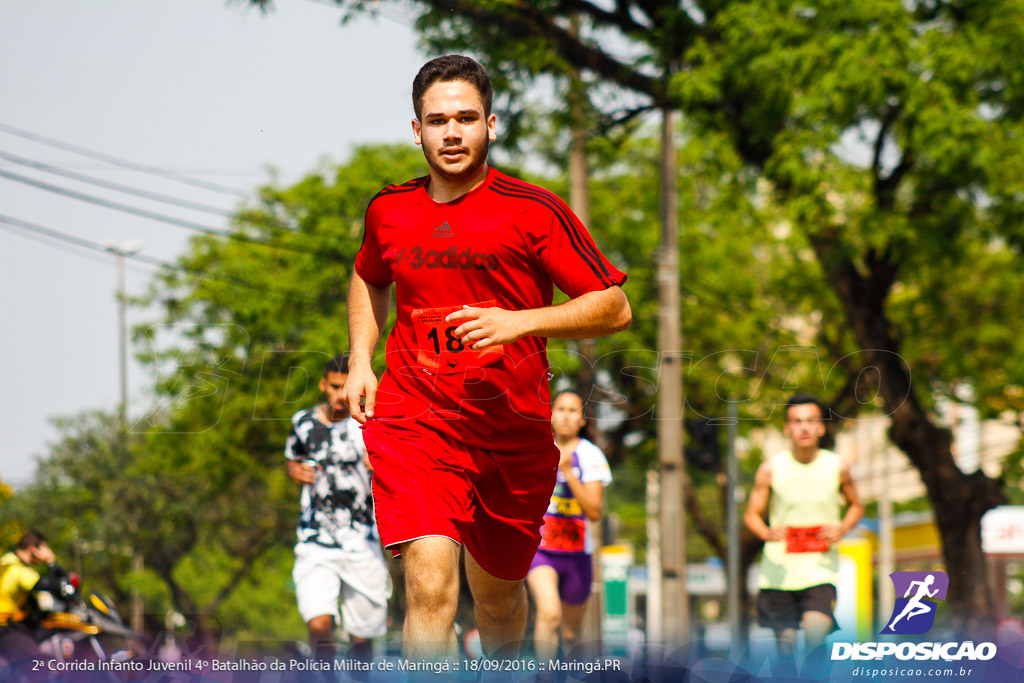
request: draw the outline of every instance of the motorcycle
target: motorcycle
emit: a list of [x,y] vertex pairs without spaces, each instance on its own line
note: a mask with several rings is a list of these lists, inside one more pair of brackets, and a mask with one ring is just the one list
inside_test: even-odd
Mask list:
[[99,592],[92,591],[84,597],[80,591],[80,580],[76,573],[62,579],[55,590],[35,592],[35,604],[26,625],[30,626],[41,653],[61,662],[77,659],[89,659],[97,661],[125,661],[136,657],[131,647],[132,643],[148,646],[151,641],[147,636],[128,627],[111,600]]

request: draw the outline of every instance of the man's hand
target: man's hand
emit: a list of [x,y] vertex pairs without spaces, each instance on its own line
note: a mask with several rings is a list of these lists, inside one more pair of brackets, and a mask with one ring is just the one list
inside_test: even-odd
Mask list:
[[57,561],[55,555],[49,545],[44,543],[34,549],[35,558],[38,562],[49,565],[53,564]]
[[511,311],[495,307],[476,308],[466,305],[461,309],[446,316],[446,322],[465,321],[452,334],[460,339],[464,345],[476,350],[490,346],[511,343],[525,336],[524,316],[528,315],[529,311]]
[[378,385],[378,381],[368,361],[364,362],[354,363],[350,360],[350,371],[342,395],[352,417],[361,424],[365,424],[368,420],[373,418]]
[[289,460],[287,463],[287,471],[290,478],[297,483],[302,484],[311,484],[315,482],[317,472],[315,467],[302,462]]
[[769,541],[781,541],[786,539],[786,532],[785,528],[767,527],[767,536],[762,540]]
[[824,525],[818,534],[821,539],[825,540],[830,544],[838,543],[844,535],[839,525]]

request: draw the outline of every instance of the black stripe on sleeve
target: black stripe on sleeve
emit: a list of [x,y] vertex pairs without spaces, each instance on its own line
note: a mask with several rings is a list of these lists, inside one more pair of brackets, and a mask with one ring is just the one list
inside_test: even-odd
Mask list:
[[527,186],[518,186],[503,179],[496,177],[490,188],[497,193],[506,196],[535,201],[550,209],[556,216],[569,237],[570,243],[579,256],[591,269],[605,287],[609,287],[616,284],[600,258],[595,246],[589,243],[586,239],[577,229],[571,217],[566,212],[561,202],[553,195],[545,191]]
[[501,182],[506,189],[526,193],[547,200],[548,204],[563,220],[563,226],[580,240],[581,247],[592,257],[605,276],[602,280],[611,280],[610,274],[606,268],[596,247],[593,242],[588,240],[586,235],[579,232],[567,206],[557,196],[550,192],[524,183],[513,182],[506,178],[496,178],[495,182]]

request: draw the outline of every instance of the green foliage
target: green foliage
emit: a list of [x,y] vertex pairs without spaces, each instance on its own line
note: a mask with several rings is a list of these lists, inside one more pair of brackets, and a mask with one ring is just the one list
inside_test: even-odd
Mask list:
[[[4,519],[0,515],[0,547],[7,548],[16,544],[25,530],[21,522],[15,519]],[[2,510],[14,493],[13,489],[0,479],[0,510]]]
[[128,598],[129,588],[126,579],[134,551],[132,537],[135,531],[126,515],[125,495],[134,495],[133,488],[138,484],[133,463],[139,439],[128,437],[122,441],[115,416],[98,412],[90,412],[71,418],[61,418],[53,420],[61,436],[51,447],[49,457],[41,461],[33,482],[17,491],[0,509],[0,516],[5,526],[15,524],[24,528],[36,528],[46,534],[62,566],[81,572],[86,588],[95,588],[110,595],[121,605]]
[[[826,268],[835,268],[836,259],[850,259],[859,277],[876,287],[902,353],[913,370],[915,385],[964,400],[963,388],[988,417],[1007,410],[1020,413],[1021,357],[1024,349],[1009,331],[1018,327],[1017,312],[1003,294],[1020,289],[1020,172],[1024,157],[1014,140],[1022,126],[1020,101],[1009,85],[1020,80],[1021,48],[1005,41],[1024,30],[1024,5],[1014,1],[974,4],[959,10],[945,3],[909,4],[894,0],[855,3],[827,2],[810,7],[798,2],[729,3],[688,54],[694,69],[673,82],[685,107],[701,127],[726,132],[746,162],[760,166],[797,230],[805,235]],[[929,406],[933,394],[923,390],[917,397]],[[823,287],[820,273],[809,273]]]

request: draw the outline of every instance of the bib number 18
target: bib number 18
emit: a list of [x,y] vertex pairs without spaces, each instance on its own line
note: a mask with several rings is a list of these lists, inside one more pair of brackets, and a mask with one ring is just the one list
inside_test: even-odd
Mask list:
[[[452,353],[457,353],[462,351],[465,347],[461,340],[453,335],[454,332],[457,328],[457,326],[446,327],[444,331],[446,339],[445,346],[446,350]],[[438,327],[430,328],[427,338],[433,342],[435,354],[441,354],[441,349],[439,339]]]
[[[417,364],[428,370],[441,374],[461,372],[472,367],[481,367],[493,364],[503,356],[503,345],[494,345],[481,349],[474,349],[454,334],[460,324],[451,325],[445,319],[449,314],[463,308],[457,305],[439,308],[418,309],[412,310],[411,317],[417,344]],[[483,308],[497,305],[493,300],[471,305]]]

